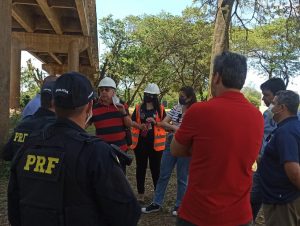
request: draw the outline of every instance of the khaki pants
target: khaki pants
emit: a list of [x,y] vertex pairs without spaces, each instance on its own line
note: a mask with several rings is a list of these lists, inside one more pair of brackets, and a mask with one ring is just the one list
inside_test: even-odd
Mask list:
[[263,208],[266,226],[300,226],[300,198],[297,198],[297,199],[290,203],[286,204],[280,204],[282,205],[276,204],[263,204]]

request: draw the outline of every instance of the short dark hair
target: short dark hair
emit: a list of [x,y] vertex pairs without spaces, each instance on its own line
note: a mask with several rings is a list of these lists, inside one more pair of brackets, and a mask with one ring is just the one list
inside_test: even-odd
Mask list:
[[51,108],[52,106],[52,102],[53,98],[52,94],[44,92],[42,93],[41,94],[41,107],[47,109]]
[[217,72],[218,73],[222,79],[222,81],[223,85],[227,88],[232,88],[241,90],[245,82],[247,73],[247,58],[239,54],[226,51],[221,54],[215,57],[214,61],[213,74],[214,76]]
[[272,92],[274,96],[278,91],[282,90],[286,90],[286,86],[284,82],[281,78],[272,78],[268,80],[261,84],[260,88],[263,92],[263,90],[268,90]]
[[296,93],[290,90],[281,90],[276,93],[278,104],[282,104],[286,106],[289,112],[296,115],[298,110],[299,104],[299,95]]
[[191,98],[191,100],[188,105],[187,107],[189,107],[196,102],[197,102],[197,100],[196,95],[193,88],[189,86],[184,86],[186,87],[183,87],[179,90],[182,92],[186,95],[187,98]]

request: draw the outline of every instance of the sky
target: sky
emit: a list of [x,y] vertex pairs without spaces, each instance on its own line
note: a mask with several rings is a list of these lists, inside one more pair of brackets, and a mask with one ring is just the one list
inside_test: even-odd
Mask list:
[[[134,15],[136,16],[146,14],[158,14],[163,11],[168,12],[175,15],[180,15],[183,10],[188,6],[192,6],[192,0],[107,0],[96,0],[97,19],[99,19],[108,15],[111,14],[116,18],[121,19],[129,15]],[[268,78],[257,75],[259,74],[253,69],[249,69],[246,81],[245,86],[249,86],[259,90],[260,83],[261,84]],[[300,91],[300,78],[292,80],[287,88],[298,92]],[[34,58],[28,53],[22,50],[22,67],[26,67],[26,60],[29,58]],[[37,60],[33,60],[34,65],[39,68],[41,68],[41,63]],[[103,51],[103,45],[100,41],[100,52]]]

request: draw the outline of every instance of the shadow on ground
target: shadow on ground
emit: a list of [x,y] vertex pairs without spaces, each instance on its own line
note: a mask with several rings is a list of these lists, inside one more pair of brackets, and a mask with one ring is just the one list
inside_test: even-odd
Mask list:
[[[166,194],[163,209],[159,212],[148,214],[142,214],[141,218],[139,222],[138,226],[174,226],[176,218],[171,215],[171,211],[173,207],[175,202],[176,192],[176,176],[173,172]],[[7,171],[8,165],[0,160],[0,221],[0,226],[8,226],[7,217],[7,188],[8,178]],[[146,205],[150,203],[152,199],[153,193],[153,189],[151,175],[148,169],[146,179],[146,186],[145,203],[140,205]],[[131,166],[127,168],[127,176],[134,191],[136,191],[135,168],[135,161]],[[257,222],[256,226],[265,226],[262,213],[260,213]]]

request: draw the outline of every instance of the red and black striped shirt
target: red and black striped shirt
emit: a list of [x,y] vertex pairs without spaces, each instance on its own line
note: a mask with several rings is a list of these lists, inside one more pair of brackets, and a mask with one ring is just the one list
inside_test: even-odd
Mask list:
[[96,136],[110,144],[114,144],[120,147],[120,149],[124,151],[128,149],[126,141],[126,138],[125,127],[123,119],[124,117],[120,111],[112,104],[108,106],[100,103],[98,103],[93,106],[93,115],[91,121],[94,125],[96,129]]

